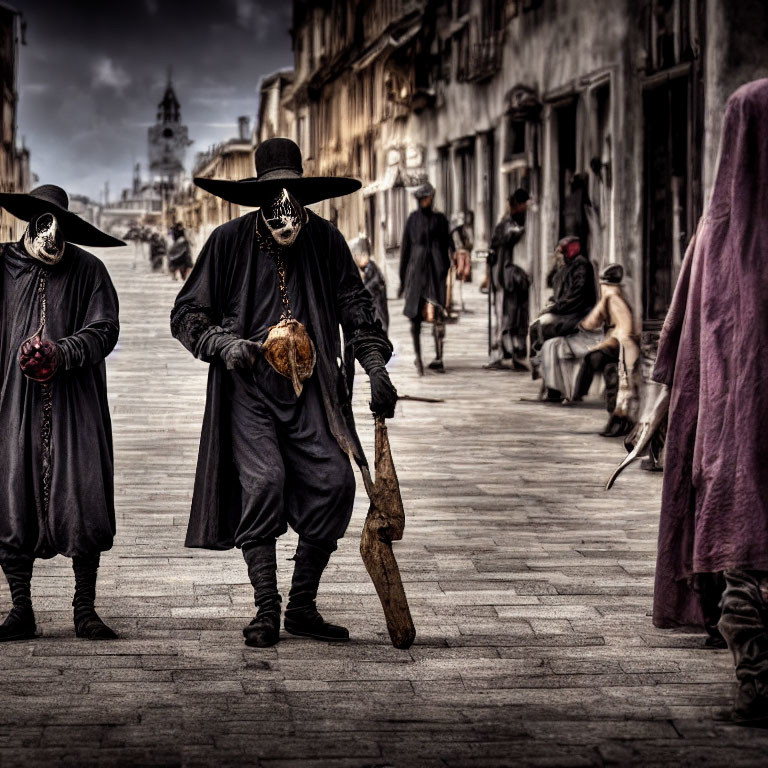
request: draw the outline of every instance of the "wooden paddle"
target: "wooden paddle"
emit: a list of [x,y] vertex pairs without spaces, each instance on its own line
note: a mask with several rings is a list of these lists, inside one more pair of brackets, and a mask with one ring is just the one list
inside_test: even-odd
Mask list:
[[393,646],[399,649],[407,649],[413,643],[416,633],[399,570],[392,548],[392,542],[402,540],[405,523],[405,515],[398,481],[393,461],[384,418],[375,417],[375,482],[372,481],[369,468],[365,466],[361,468],[364,482],[371,503],[361,536],[360,550],[363,561],[376,589],[383,608],[389,633]]

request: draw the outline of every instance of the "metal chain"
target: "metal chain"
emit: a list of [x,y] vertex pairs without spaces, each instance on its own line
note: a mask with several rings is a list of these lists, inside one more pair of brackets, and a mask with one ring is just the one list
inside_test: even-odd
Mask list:
[[278,251],[273,254],[278,276],[279,288],[284,309],[283,318],[287,320],[293,319],[293,315],[287,290],[287,283],[286,270],[282,252]]
[[[42,487],[43,497],[43,511],[47,512],[49,506],[52,470],[51,454],[52,414],[52,389],[50,383],[42,383],[41,438]],[[45,329],[47,318],[47,297],[46,293],[47,281],[47,271],[41,270],[38,285],[38,292],[40,299],[40,331],[41,339]]]

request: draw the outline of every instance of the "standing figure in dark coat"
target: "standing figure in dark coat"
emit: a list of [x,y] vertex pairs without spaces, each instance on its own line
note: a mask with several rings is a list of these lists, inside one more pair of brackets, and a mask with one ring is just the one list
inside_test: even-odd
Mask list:
[[375,262],[371,260],[371,247],[369,238],[362,233],[350,242],[350,249],[354,259],[361,273],[362,280],[372,299],[376,318],[381,324],[384,331],[388,331],[389,321],[389,313],[387,301],[387,290],[385,278]]
[[340,330],[371,379],[371,411],[386,418],[393,415],[397,394],[384,367],[392,351],[343,237],[335,227],[303,206],[356,191],[361,185],[353,179],[303,177],[300,151],[294,142],[281,138],[264,141],[255,151],[256,179],[237,182],[196,178],[198,186],[231,202],[261,208],[218,227],[207,241],[170,315],[172,333],[194,356],[210,364],[207,397],[186,546],[216,549],[242,548],[259,613],[243,631],[247,646],[273,646],[279,639],[281,604],[276,575],[276,539],[290,526],[300,535],[284,624],[289,633],[325,640],[347,640],[348,630],[325,622],[315,605],[320,578],[351,517],[355,485],[349,458],[366,463],[355,429],[344,374],[337,361],[342,358]]
[[740,685],[732,715],[738,723],[768,722],[768,420],[768,149],[765,127],[768,122],[768,78],[741,86],[727,102],[722,131],[719,165],[709,206],[687,251],[660,341],[653,379],[669,388],[667,434],[653,612],[656,627],[695,626],[712,630],[720,612],[718,627],[732,652]]
[[429,368],[441,373],[445,371],[443,360],[443,348],[445,332],[447,279],[454,247],[450,235],[449,223],[444,214],[433,210],[434,190],[431,184],[425,183],[416,190],[415,195],[419,205],[418,209],[410,214],[406,224],[401,246],[400,275],[400,295],[405,297],[404,315],[410,319],[415,355],[415,364],[420,376],[424,373],[421,351],[421,325],[426,313],[432,321],[435,346],[435,359],[429,364]]
[[177,222],[173,227],[171,231],[172,244],[168,252],[168,258],[169,270],[175,281],[179,276],[182,281],[185,281],[191,270],[193,265],[190,245],[187,239],[182,222]]
[[152,271],[161,271],[163,267],[163,261],[167,251],[167,246],[164,238],[159,232],[153,232],[149,239],[149,258]]
[[546,340],[560,336],[566,336],[576,331],[580,322],[591,310],[597,302],[594,269],[591,263],[582,253],[580,240],[573,235],[562,239],[558,244],[555,254],[555,265],[548,276],[547,283],[554,291],[550,302],[530,327],[530,344],[534,379],[538,377],[539,353]]
[[484,367],[491,369],[505,369],[504,360],[511,360],[514,371],[528,371],[524,362],[527,356],[527,339],[529,324],[529,300],[530,278],[524,270],[514,263],[514,248],[525,233],[525,221],[529,195],[525,189],[517,189],[508,199],[508,213],[494,229],[491,245],[490,270],[490,285],[494,300],[495,330],[492,346],[495,353],[493,361]]
[[27,194],[0,194],[0,206],[29,224],[21,241],[1,245],[0,288],[0,364],[3,368],[0,395],[0,454],[4,463],[0,493],[0,564],[10,587],[13,607],[0,628],[0,641],[34,638],[36,631],[30,588],[34,559],[61,555],[72,558],[75,576],[74,621],[77,636],[91,639],[116,637],[93,610],[100,553],[111,548],[115,531],[112,442],[104,360],[116,344],[119,329],[117,297],[104,264],[93,255],[73,244],[108,246],[124,245],[68,211],[68,196],[62,188],[46,184]]

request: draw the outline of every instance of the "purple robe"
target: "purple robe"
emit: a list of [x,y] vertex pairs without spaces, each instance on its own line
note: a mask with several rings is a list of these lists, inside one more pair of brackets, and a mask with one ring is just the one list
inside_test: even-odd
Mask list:
[[686,254],[672,304],[664,324],[653,379],[671,387],[653,613],[656,627],[703,625],[702,610],[692,586],[692,576],[735,568],[768,571],[768,79],[741,86],[729,99],[724,117],[719,164],[710,205]]

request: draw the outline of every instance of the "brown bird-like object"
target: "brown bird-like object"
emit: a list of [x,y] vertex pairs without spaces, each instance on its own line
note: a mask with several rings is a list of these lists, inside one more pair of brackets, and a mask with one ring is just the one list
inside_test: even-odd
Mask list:
[[262,349],[265,358],[275,371],[291,380],[297,396],[301,395],[303,388],[303,382],[311,376],[316,362],[316,354],[315,347],[303,324],[293,318],[283,317],[277,325],[271,327]]

